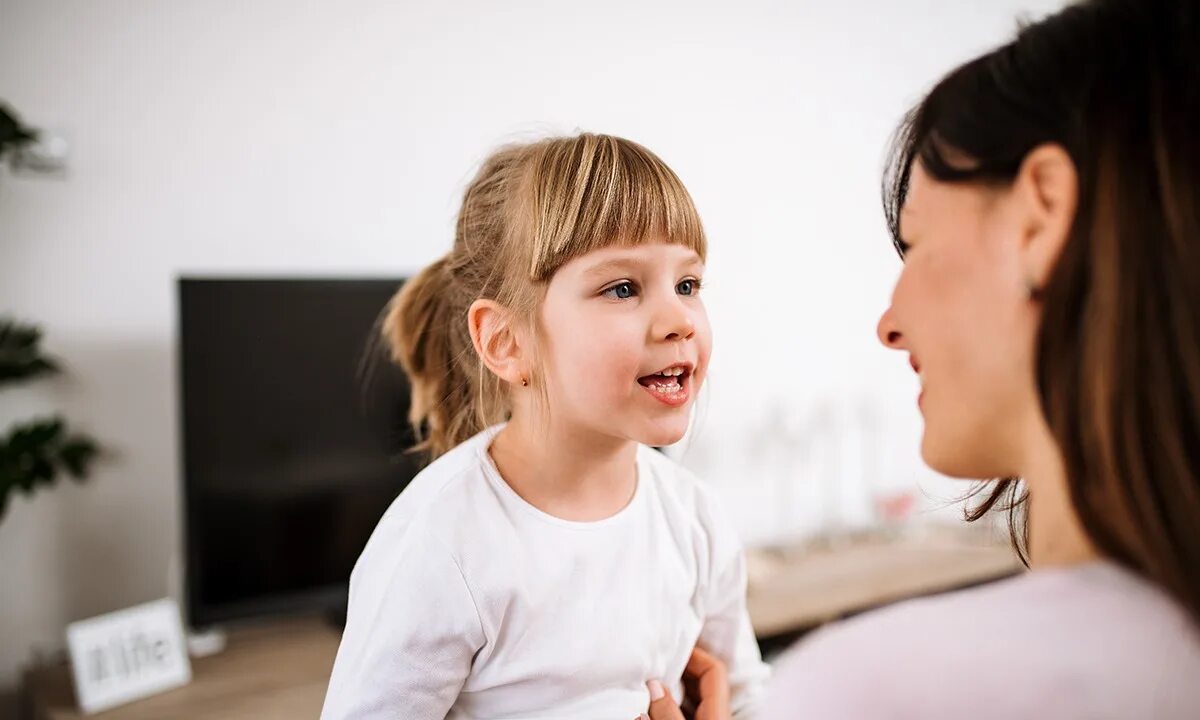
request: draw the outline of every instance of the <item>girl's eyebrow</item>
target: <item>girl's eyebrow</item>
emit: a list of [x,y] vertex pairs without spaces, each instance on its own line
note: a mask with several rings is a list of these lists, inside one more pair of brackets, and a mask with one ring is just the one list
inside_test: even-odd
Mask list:
[[[599,262],[583,271],[583,275],[587,277],[600,276],[605,277],[630,273],[642,267],[646,261],[634,258],[615,258]],[[705,264],[694,251],[678,261],[677,268],[704,268]]]
[[584,271],[584,275],[589,276],[608,276],[622,274],[626,273],[631,270],[637,269],[641,264],[637,261],[629,259],[614,259],[601,262],[588,268]]

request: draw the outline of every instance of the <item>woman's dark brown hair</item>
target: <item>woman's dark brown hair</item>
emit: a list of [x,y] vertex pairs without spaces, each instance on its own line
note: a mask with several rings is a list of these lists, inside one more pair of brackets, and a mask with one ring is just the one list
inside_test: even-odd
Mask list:
[[[1072,503],[1088,535],[1101,552],[1166,589],[1200,620],[1200,3],[1190,0],[1090,0],[1022,28],[1014,41],[966,64],[947,75],[909,115],[898,132],[884,183],[885,212],[899,249],[898,219],[914,160],[940,182],[1011,183],[1026,155],[1040,144],[1054,143],[1068,151],[1078,174],[1079,203],[1070,236],[1039,298],[1043,311],[1036,358],[1036,374],[1042,409],[1064,457]],[[967,515],[974,520],[997,505],[1010,507],[1010,522],[1028,506],[1015,478],[992,484],[984,502]]]

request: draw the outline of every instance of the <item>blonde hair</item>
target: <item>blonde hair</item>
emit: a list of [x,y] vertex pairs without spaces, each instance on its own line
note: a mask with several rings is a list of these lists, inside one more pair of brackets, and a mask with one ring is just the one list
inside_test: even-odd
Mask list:
[[380,332],[390,355],[407,372],[412,388],[409,418],[419,442],[416,449],[437,457],[485,428],[508,418],[511,407],[504,383],[484,367],[473,346],[467,323],[467,310],[476,299],[492,299],[535,328],[534,318],[548,281],[566,262],[599,248],[659,241],[688,246],[705,259],[707,246],[703,228],[688,192],[672,170],[650,151],[628,139],[585,133],[501,148],[486,159],[466,190],[457,221],[452,251],[405,283],[386,309]]

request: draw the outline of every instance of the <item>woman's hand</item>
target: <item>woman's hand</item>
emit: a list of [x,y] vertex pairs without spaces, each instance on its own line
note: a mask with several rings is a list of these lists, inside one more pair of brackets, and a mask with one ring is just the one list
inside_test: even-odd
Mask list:
[[[729,689],[726,668],[721,661],[697,647],[693,652],[685,669],[683,680],[687,696],[696,701],[696,709],[692,720],[730,720]],[[648,720],[685,720],[685,716],[667,689],[656,679],[648,683],[652,701],[649,708]]]

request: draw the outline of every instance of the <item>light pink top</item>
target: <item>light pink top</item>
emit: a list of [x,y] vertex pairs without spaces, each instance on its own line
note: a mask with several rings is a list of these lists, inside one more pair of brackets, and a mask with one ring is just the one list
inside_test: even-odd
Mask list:
[[1200,630],[1180,606],[1158,588],[1114,564],[1102,562],[1069,568],[1041,570],[979,588],[907,602],[837,624],[812,635],[780,660],[761,720],[847,719],[1050,718],[1057,720],[1119,718],[1200,719]]

